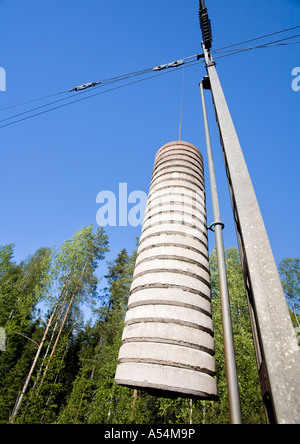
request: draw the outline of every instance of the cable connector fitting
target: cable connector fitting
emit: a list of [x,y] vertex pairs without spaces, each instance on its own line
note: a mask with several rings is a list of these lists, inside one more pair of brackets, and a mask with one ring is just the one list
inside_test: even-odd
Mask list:
[[88,88],[93,87],[97,85],[103,83],[100,81],[96,81],[98,82],[92,82],[88,83],[78,86],[77,86],[72,89],[68,90],[68,92],[78,91],[83,90]]
[[182,60],[174,61],[174,62],[163,65],[160,65],[153,68],[153,71],[160,71],[164,69],[175,67],[177,67],[184,64],[185,63],[183,59]]

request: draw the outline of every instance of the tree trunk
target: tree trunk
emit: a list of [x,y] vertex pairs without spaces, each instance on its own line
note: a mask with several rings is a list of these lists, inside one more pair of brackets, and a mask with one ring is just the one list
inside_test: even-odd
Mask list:
[[44,371],[40,386],[42,386],[44,380],[49,367],[50,362],[53,356],[55,351],[62,332],[67,319],[68,315],[73,303],[78,289],[83,276],[88,263],[88,259],[87,259],[76,287],[71,298],[69,303],[64,317],[61,326],[54,344],[50,355],[46,366]]
[[38,347],[38,349],[31,367],[21,392],[18,397],[15,404],[14,408],[9,421],[12,425],[18,412],[23,399],[29,384],[31,378],[36,366],[39,357],[41,353],[43,347],[50,328],[54,319],[65,289],[66,284],[65,283],[58,299],[56,303],[53,311],[49,319],[42,339]]
[[39,346],[33,362],[25,382],[22,390],[17,400],[11,416],[10,421],[11,425],[13,423],[18,412],[23,399],[27,389],[30,380],[36,365],[44,344],[51,325],[57,309],[58,303],[60,301],[57,301],[56,305],[49,319],[42,339]]

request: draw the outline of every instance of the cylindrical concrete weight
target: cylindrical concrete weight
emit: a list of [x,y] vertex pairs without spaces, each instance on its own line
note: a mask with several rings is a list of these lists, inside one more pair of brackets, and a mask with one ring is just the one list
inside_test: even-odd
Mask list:
[[142,389],[159,391],[161,397],[174,395],[196,397],[203,399],[215,399],[217,395],[217,385],[214,377],[215,373],[213,326],[211,317],[210,282],[207,237],[205,195],[202,155],[195,146],[185,142],[172,142],[162,147],[157,153],[146,208],[126,317],[119,358],[115,379],[118,384]]

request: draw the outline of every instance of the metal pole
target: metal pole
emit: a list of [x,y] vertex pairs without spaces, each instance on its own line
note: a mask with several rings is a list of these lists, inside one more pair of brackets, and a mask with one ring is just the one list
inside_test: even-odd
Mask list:
[[224,349],[226,372],[228,399],[231,424],[242,424],[239,391],[236,363],[233,334],[230,310],[230,302],[228,290],[225,256],[222,231],[224,227],[221,221],[218,194],[210,136],[205,100],[203,82],[200,82],[200,88],[206,141],[211,190],[214,224],[218,270],[221,307],[222,316]]
[[215,66],[210,53],[203,44],[203,48],[219,130],[232,204],[248,300],[250,316],[263,398],[266,413],[268,421],[281,424],[294,423],[300,423],[300,349],[282,288],[276,265],[252,183],[237,135]]

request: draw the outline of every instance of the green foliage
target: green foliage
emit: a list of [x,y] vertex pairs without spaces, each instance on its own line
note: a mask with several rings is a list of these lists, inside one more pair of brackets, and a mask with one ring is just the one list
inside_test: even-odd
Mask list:
[[279,271],[284,292],[291,311],[291,316],[295,327],[300,327],[300,260],[297,258],[283,258],[280,263],[278,267]]
[[[255,354],[249,317],[247,300],[244,285],[243,275],[238,252],[236,248],[231,248],[226,251],[226,261],[228,285],[230,301],[236,357],[237,369],[240,393],[242,416],[243,423],[264,423],[264,415],[260,392],[260,385],[258,377]],[[211,256],[210,261],[212,292],[213,317],[215,332],[215,339],[219,400],[206,408],[206,422],[229,423],[229,415],[227,397],[227,390],[225,368],[221,314],[219,296],[219,291],[216,254],[214,250]]]
[[[97,296],[97,286],[98,280],[94,273],[99,260],[103,259],[108,247],[108,238],[101,227],[93,234],[93,227],[89,226],[80,230],[70,239],[64,242],[60,250],[40,249],[29,259],[19,265],[12,263],[13,245],[1,247],[0,279],[1,297],[7,302],[1,314],[6,323],[2,324],[8,336],[8,345],[0,360],[0,375],[3,374],[0,384],[6,387],[13,376],[13,382],[8,393],[4,393],[0,402],[4,407],[2,411],[3,419],[7,419],[15,401],[19,399],[12,416],[14,422],[25,423],[51,422],[56,419],[75,376],[74,368],[65,366],[69,357],[73,365],[76,361],[76,355],[71,357],[72,346],[76,340],[76,335],[82,326],[80,307],[82,303],[94,302]],[[42,299],[49,304],[50,310],[45,323],[40,319],[35,319],[35,307]],[[23,393],[19,398],[20,389]]]
[[7,421],[10,413],[15,401],[27,368],[32,360],[36,349],[36,340],[38,335],[39,327],[36,318],[36,306],[43,291],[43,276],[48,273],[51,259],[51,250],[46,248],[41,248],[32,256],[28,258],[18,266],[13,261],[13,245],[7,245],[0,248],[0,327],[4,328],[7,338],[6,351],[0,354],[0,420]]
[[128,257],[126,250],[122,250],[115,261],[109,264],[106,278],[109,285],[104,291],[101,308],[97,311],[98,320],[93,327],[88,326],[88,335],[89,339],[86,343],[81,355],[81,366],[79,374],[74,383],[72,392],[66,408],[61,414],[58,421],[65,423],[103,423],[110,422],[111,416],[127,419],[126,414],[129,410],[123,406],[130,403],[128,396],[129,390],[116,387],[114,379],[118,353],[121,343],[121,337],[133,270],[134,259]]
[[[80,230],[57,250],[42,248],[18,265],[13,261],[14,248],[12,244],[0,246],[0,325],[7,333],[7,350],[0,354],[0,422],[7,423],[25,381],[29,377],[25,395],[15,418],[14,423],[108,424],[229,424],[228,407],[216,254],[212,252],[210,264],[216,364],[219,400],[212,402],[179,398],[170,399],[154,396],[142,391],[115,385],[114,379],[136,254],[129,255],[126,250],[122,250],[114,261],[109,263],[106,278],[107,286],[99,292],[98,287],[99,281],[95,274],[99,259],[103,259],[108,248],[108,239],[103,229],[94,230],[91,225]],[[252,424],[265,422],[249,318],[248,308],[239,256],[236,248],[226,250],[226,261],[243,422]],[[299,318],[299,259],[286,258],[278,266],[295,326]],[[81,308],[83,303],[93,307],[95,323],[82,321]],[[48,303],[49,311],[44,322],[37,308],[42,301]]]

